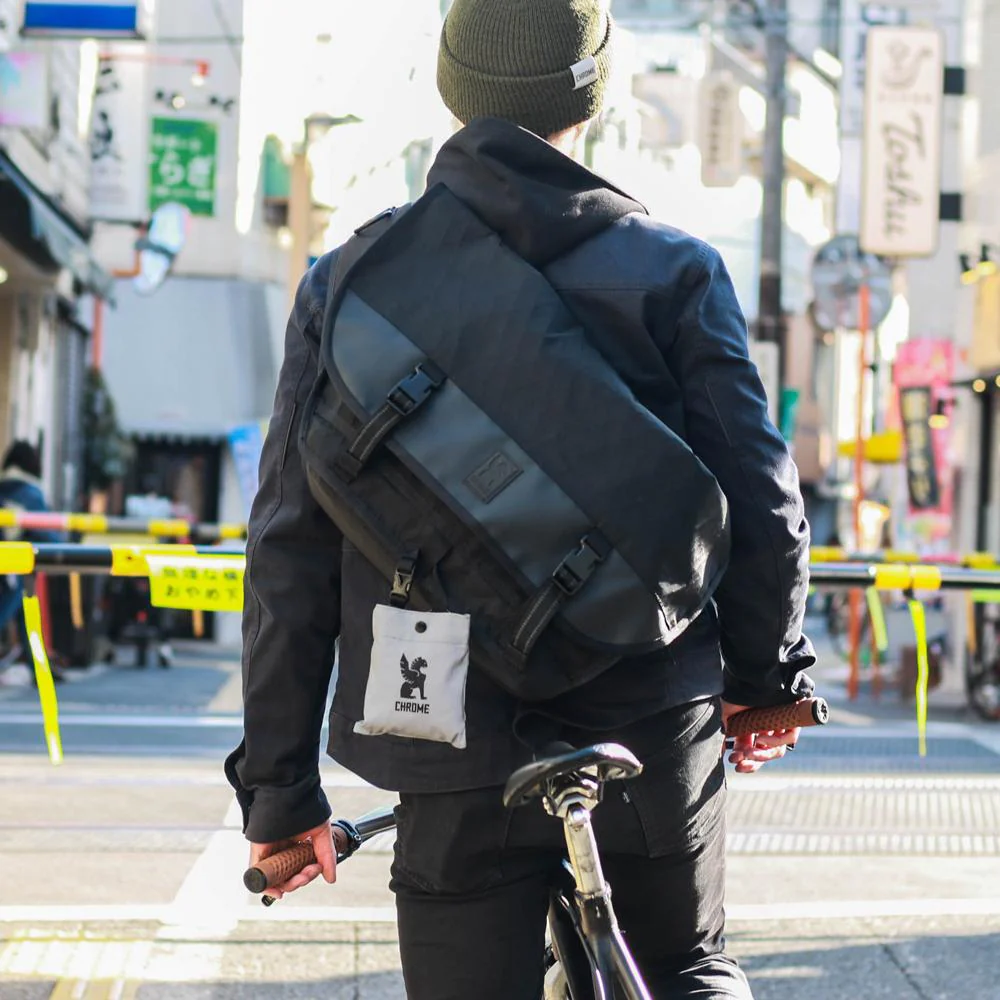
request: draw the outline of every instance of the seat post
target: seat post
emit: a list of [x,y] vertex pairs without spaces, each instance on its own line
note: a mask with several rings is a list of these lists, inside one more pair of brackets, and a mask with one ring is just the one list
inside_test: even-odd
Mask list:
[[563,818],[564,830],[570,861],[577,884],[578,895],[585,900],[604,896],[608,890],[604,877],[603,870],[591,821],[590,809],[581,803],[572,803]]
[[591,813],[601,800],[601,782],[588,775],[581,774],[569,783],[551,782],[543,799],[544,807],[549,814],[560,819],[563,824],[569,858],[577,884],[578,895],[585,900],[604,896],[608,890],[591,821]]

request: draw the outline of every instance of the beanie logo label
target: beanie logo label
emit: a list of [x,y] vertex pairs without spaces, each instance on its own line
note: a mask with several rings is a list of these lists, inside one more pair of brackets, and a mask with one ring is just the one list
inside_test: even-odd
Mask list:
[[592,55],[572,66],[571,69],[574,79],[574,90],[582,89],[597,82],[599,78],[599,73],[596,59]]

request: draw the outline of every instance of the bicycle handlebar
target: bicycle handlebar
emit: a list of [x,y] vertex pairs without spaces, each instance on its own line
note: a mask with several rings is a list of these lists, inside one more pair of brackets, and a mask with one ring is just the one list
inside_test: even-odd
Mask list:
[[[245,887],[251,892],[259,894],[276,885],[280,885],[316,861],[315,853],[311,842],[302,842],[271,855],[245,871],[243,878]],[[352,856],[361,845],[380,833],[393,829],[395,825],[393,808],[384,808],[368,814],[352,824],[342,819],[332,823],[332,831],[338,863]]]
[[[749,709],[730,718],[726,731],[727,736],[733,736],[810,726],[825,725],[829,719],[829,706],[823,698],[810,698],[791,704]],[[244,873],[244,884],[250,892],[261,894],[271,887],[282,884],[317,860],[311,843],[303,842],[264,858]],[[357,820],[356,826],[342,820],[331,824],[338,862],[350,857],[366,840],[395,826],[392,809],[382,809]]]
[[735,736],[820,725],[825,725],[829,720],[829,706],[823,698],[809,698],[790,704],[749,709],[731,717],[726,728],[726,736]]

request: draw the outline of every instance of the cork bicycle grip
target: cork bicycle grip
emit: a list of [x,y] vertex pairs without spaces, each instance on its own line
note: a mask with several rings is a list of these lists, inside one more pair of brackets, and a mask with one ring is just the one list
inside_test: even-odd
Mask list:
[[726,736],[738,736],[801,727],[824,725],[829,721],[829,706],[823,698],[811,698],[790,704],[749,709],[730,718],[726,728]]
[[[285,849],[257,862],[255,866],[246,870],[243,877],[245,887],[251,892],[259,894],[274,886],[283,884],[317,860],[311,842],[302,842],[292,847]],[[343,830],[335,826],[333,830],[335,849],[339,856],[347,847],[347,837]]]

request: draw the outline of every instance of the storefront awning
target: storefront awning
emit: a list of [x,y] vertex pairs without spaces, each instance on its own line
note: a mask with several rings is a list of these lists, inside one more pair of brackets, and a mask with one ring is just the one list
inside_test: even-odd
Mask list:
[[[38,245],[38,250],[56,266],[67,268],[84,287],[95,295],[110,301],[113,293],[113,279],[98,264],[91,251],[86,238],[27,178],[9,158],[0,153],[0,183],[14,189],[3,195],[0,187],[0,200],[7,201],[12,194],[27,209],[28,233],[22,234]],[[27,251],[23,240],[14,239],[14,244]],[[15,226],[21,213],[12,213]],[[7,215],[4,211],[4,221],[6,225]]]

